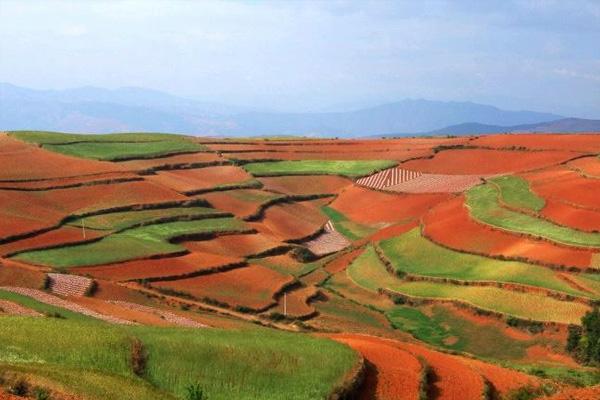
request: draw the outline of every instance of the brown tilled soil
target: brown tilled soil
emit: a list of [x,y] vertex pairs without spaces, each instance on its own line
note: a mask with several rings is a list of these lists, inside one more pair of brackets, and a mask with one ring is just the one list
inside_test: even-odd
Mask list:
[[239,234],[235,235],[220,236],[213,239],[202,241],[188,241],[181,244],[192,252],[211,253],[234,257],[243,257],[260,253],[278,247],[281,243],[267,235],[259,234]]
[[344,188],[352,184],[352,181],[347,178],[337,176],[317,175],[309,175],[305,176],[293,176],[271,177],[258,178],[264,185],[264,189],[270,191],[290,195],[330,194],[337,193]]
[[179,192],[190,192],[198,190],[209,189],[218,186],[229,184],[240,183],[252,179],[251,175],[241,168],[234,166],[216,166],[194,169],[189,169],[166,171],[161,171],[154,175],[147,176],[147,180],[163,185]]
[[32,316],[41,316],[42,314],[32,309],[23,306],[17,303],[11,301],[5,300],[0,300],[0,315],[5,314],[9,315]]
[[567,136],[563,134],[519,134],[487,135],[481,136],[469,142],[470,145],[490,147],[498,149],[516,147],[523,147],[534,150],[554,150],[599,153],[600,151],[600,135],[580,134],[570,134]]

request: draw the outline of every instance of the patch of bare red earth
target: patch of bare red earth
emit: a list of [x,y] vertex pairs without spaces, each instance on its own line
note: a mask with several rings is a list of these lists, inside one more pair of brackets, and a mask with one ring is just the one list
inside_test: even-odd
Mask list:
[[[578,208],[562,202],[550,198],[546,200],[545,206],[541,211],[541,215],[545,218],[558,224],[579,230],[589,232],[600,232],[600,211]],[[600,200],[600,192],[597,193]]]
[[265,252],[281,245],[281,243],[266,235],[258,234],[240,234],[236,235],[219,236],[213,239],[201,241],[186,241],[181,244],[191,252],[210,253],[234,257],[245,257]]
[[263,310],[275,304],[274,296],[293,281],[293,277],[281,274],[268,268],[258,265],[249,265],[224,272],[220,272],[186,279],[168,281],[159,281],[151,283],[153,287],[173,290],[188,294],[198,299],[213,299],[233,307],[240,306],[256,310]]
[[89,160],[72,157],[48,151],[36,145],[22,142],[11,137],[4,133],[0,133],[0,166],[0,181],[20,181],[70,177],[86,175],[94,175],[111,172],[123,172],[122,168],[115,164],[107,162]]
[[285,152],[281,151],[271,152],[252,152],[230,153],[223,154],[227,158],[247,161],[256,160],[394,160],[401,161],[415,158],[431,156],[433,151],[429,149],[415,150],[393,149],[374,151],[352,149],[356,151],[348,152],[333,151],[297,152]]
[[[239,189],[241,190],[220,191],[204,194],[201,197],[209,202],[214,208],[231,213],[237,217],[242,218],[249,216],[256,212],[262,203],[267,201],[268,199],[265,192],[259,190],[249,189]],[[257,198],[262,200],[249,200],[247,196],[251,198],[254,194]]]
[[596,211],[600,212],[600,203],[599,199],[600,187],[600,179],[586,178],[576,172],[563,167],[559,167],[536,172],[527,173],[522,175],[531,185],[533,191],[545,199],[552,199],[560,201],[572,206]]
[[241,262],[242,258],[217,254],[200,252],[193,252],[184,256],[130,261],[122,263],[92,267],[80,267],[69,270],[74,273],[88,275],[101,279],[116,281],[125,281],[143,279],[155,279],[163,277],[170,277],[185,276],[196,273],[204,273],[209,272],[226,265]]
[[149,159],[131,160],[119,162],[117,164],[127,170],[136,171],[143,171],[157,169],[167,169],[181,167],[185,167],[201,163],[203,164],[224,161],[217,153],[201,152],[200,153],[182,154],[167,157],[153,158]]
[[578,172],[582,175],[591,178],[600,179],[600,158],[595,155],[593,156],[581,158],[571,161],[566,164],[568,168],[572,169]]
[[528,149],[541,150],[565,150],[588,153],[600,153],[600,134],[535,134],[521,134],[515,135],[511,134],[493,135],[487,135],[476,138],[469,143],[470,145],[499,148],[524,147]]
[[33,192],[27,192],[0,190],[0,218],[2,222],[0,226],[0,239],[52,227],[56,225],[68,215],[80,214],[121,207],[132,207],[181,202],[190,199],[169,189],[144,181],[138,181],[115,184],[108,184]]
[[3,244],[0,244],[0,256],[5,256],[18,252],[59,246],[60,245],[70,245],[88,241],[105,235],[109,233],[108,231],[86,230],[84,238],[82,228],[67,226],[62,227],[28,238]]
[[195,169],[187,169],[168,171],[160,171],[153,175],[145,177],[150,181],[160,184],[182,193],[191,193],[191,192],[211,189],[219,186],[244,182],[254,178],[241,168],[234,166],[215,166]]
[[315,286],[307,286],[286,292],[285,299],[283,295],[279,300],[278,304],[272,311],[287,315],[289,317],[304,319],[315,315],[316,311],[314,307],[309,304],[311,299],[318,295],[319,291]]
[[352,180],[338,176],[324,175],[307,175],[305,176],[293,176],[271,177],[258,178],[263,183],[265,191],[266,190],[289,195],[303,195],[331,193],[337,193],[346,187],[352,185]]
[[557,394],[548,397],[544,397],[543,399],[550,400],[596,400],[600,399],[600,385],[597,386],[581,388],[570,388],[562,391]]
[[551,266],[561,266],[583,270],[590,267],[593,252],[581,249],[555,245],[549,242],[522,236],[515,235],[480,224],[471,219],[469,212],[464,205],[464,197],[460,196],[435,207],[423,217],[423,232],[424,236],[436,243],[454,250],[487,256],[502,257],[519,260],[526,260],[533,263]]
[[249,224],[261,233],[271,236],[279,241],[300,240],[316,233],[329,219],[320,211],[320,207],[330,201],[330,199],[319,199],[308,201],[277,204],[267,208],[261,221]]
[[37,180],[32,180],[12,182],[0,182],[0,189],[30,191],[49,190],[59,188],[64,188],[82,186],[89,186],[97,184],[104,184],[106,183],[139,180],[143,180],[140,176],[132,173],[124,172],[109,172],[92,175],[88,175],[62,178],[56,178]]
[[343,254],[327,264],[324,269],[330,274],[334,274],[345,270],[350,263],[364,251],[364,249],[360,248]]
[[356,186],[346,188],[331,204],[331,207],[342,213],[351,220],[360,223],[368,224],[408,222],[413,219],[418,218],[430,208],[436,204],[451,198],[451,194],[395,194],[379,192]]
[[456,149],[440,151],[431,158],[408,161],[402,166],[411,170],[434,174],[479,175],[488,175],[526,171],[558,164],[578,156],[580,154],[567,151],[528,151],[506,150],[472,149]]
[[363,335],[342,334],[330,336],[335,340],[345,343],[356,349],[375,367],[375,371],[368,374],[362,394],[363,398],[400,399],[413,399],[418,398],[421,367],[420,359],[432,370],[432,378],[427,389],[430,398],[460,400],[481,399],[484,392],[485,382],[490,383],[497,394],[504,394],[527,384],[538,385],[538,379],[521,373],[476,360],[447,354],[433,350],[421,345]]

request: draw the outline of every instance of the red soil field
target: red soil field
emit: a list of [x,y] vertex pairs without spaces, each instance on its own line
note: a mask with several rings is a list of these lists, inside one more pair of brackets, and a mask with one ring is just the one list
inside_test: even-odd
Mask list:
[[19,141],[3,133],[0,133],[0,176],[0,181],[35,180],[97,174],[111,172],[121,172],[122,168],[112,163],[75,158],[47,151],[35,145]]
[[320,206],[329,199],[320,199],[318,200],[277,204],[267,209],[264,214],[264,218],[258,223],[252,223],[251,226],[255,228],[260,232],[269,233],[278,240],[283,241],[301,239],[314,233],[320,229],[329,219],[320,211]]
[[600,179],[586,178],[574,171],[569,170],[565,168],[555,168],[533,173],[523,174],[522,176],[529,181],[534,192],[547,199],[554,199],[562,201],[572,205],[590,209],[600,211],[600,203],[599,199],[600,187]]
[[257,310],[262,310],[274,304],[274,296],[286,285],[292,282],[293,278],[288,275],[284,275],[265,267],[257,265],[248,266],[226,271],[182,280],[153,282],[152,286],[159,288],[174,290],[187,293],[199,299],[210,298],[227,304],[233,307],[242,306]]
[[201,197],[209,202],[214,208],[234,214],[236,217],[243,218],[249,216],[257,211],[261,204],[269,200],[269,198],[274,197],[271,193],[267,193],[263,191],[251,189],[241,189],[237,190],[221,191],[203,194]]
[[596,211],[574,207],[565,203],[551,199],[546,199],[546,205],[541,211],[542,216],[558,224],[570,227],[576,229],[589,232],[600,232],[600,210]]
[[388,191],[410,193],[453,193],[462,192],[482,182],[482,178],[478,175],[459,175],[437,174],[423,174],[413,179],[391,186],[384,188]]
[[477,360],[465,357],[459,360],[475,371],[483,376],[493,387],[494,391],[501,394],[505,394],[521,387],[529,385],[536,386],[540,384],[540,379],[521,373],[517,371],[511,370]]
[[81,228],[66,226],[62,227],[25,239],[0,245],[0,256],[4,256],[19,251],[31,250],[48,247],[52,247],[67,244],[73,244],[92,239],[108,234],[109,232],[86,229],[86,238],[83,237],[83,233]]
[[59,223],[65,216],[118,207],[157,204],[168,202],[182,202],[190,199],[170,190],[145,181],[137,181],[117,184],[106,184],[45,191],[25,192],[0,190],[0,219],[2,223],[0,227],[0,238],[26,233],[40,229],[52,227]]
[[302,152],[339,152],[356,153],[368,151],[386,151],[390,149],[408,150],[423,149],[430,149],[436,146],[443,145],[448,145],[463,144],[469,141],[469,137],[458,137],[456,138],[413,138],[391,139],[347,140],[334,140],[330,139],[318,140],[269,141],[255,141],[244,143],[219,143],[207,144],[210,150],[235,152],[236,151],[269,151]]
[[0,182],[0,189],[27,190],[48,190],[56,188],[61,188],[96,184],[109,183],[112,181],[141,180],[142,178],[135,174],[127,172],[110,172],[93,175],[88,175],[65,178],[58,178],[30,181],[8,182]]
[[432,155],[432,151],[428,149],[420,150],[408,150],[396,149],[377,151],[356,151],[359,149],[352,149],[355,151],[349,152],[324,151],[322,152],[283,152],[279,151],[275,152],[252,152],[230,153],[224,153],[224,157],[231,159],[250,160],[263,160],[267,159],[280,160],[393,160],[402,161],[422,157],[426,157]]
[[577,153],[562,151],[552,151],[536,152],[504,150],[468,149],[442,150],[432,158],[409,161],[401,165],[405,168],[426,173],[439,174],[487,175],[509,173],[531,170],[561,163],[577,156]]
[[419,384],[422,367],[418,359],[407,351],[398,348],[382,340],[378,341],[376,338],[364,337],[357,335],[339,335],[332,338],[351,347],[362,355],[376,370],[370,372],[368,366],[366,377],[358,399],[365,400],[371,399],[392,400],[411,400],[419,398]]
[[208,163],[220,161],[225,161],[217,153],[201,152],[202,153],[182,154],[166,157],[146,159],[132,160],[118,162],[117,164],[127,170],[140,171],[171,166],[187,165],[199,163]]
[[408,223],[402,224],[393,225],[382,229],[377,232],[364,240],[365,243],[369,242],[375,242],[387,239],[404,234],[415,227],[420,223],[416,220]]
[[423,232],[425,236],[434,242],[458,251],[493,256],[501,256],[513,259],[524,259],[535,264],[562,266],[584,270],[590,267],[592,252],[581,249],[570,248],[563,246],[556,246],[549,242],[522,236],[513,235],[504,231],[496,230],[471,220],[468,210],[463,206],[465,197],[461,196],[436,207],[423,217]]
[[571,161],[567,163],[567,167],[577,171],[581,174],[589,178],[593,178],[600,179],[600,158],[597,156],[593,156],[591,157],[587,157],[581,158]]
[[211,167],[157,172],[156,175],[150,175],[146,177],[149,181],[155,182],[180,192],[192,192],[198,190],[208,189],[223,185],[238,183],[251,180],[252,176],[242,169],[234,166],[215,166]]
[[21,264],[10,260],[0,258],[0,286],[12,286],[38,288],[41,287],[45,279],[45,275],[42,271],[35,268],[27,266],[29,268],[22,267]]
[[231,257],[223,255],[195,252],[183,256],[154,259],[141,260],[137,260],[109,265],[94,267],[82,267],[71,269],[72,273],[90,275],[96,278],[118,281],[122,281],[149,278],[157,278],[171,276],[181,276],[201,271],[209,271],[221,266],[242,261],[240,257]]
[[308,304],[308,300],[315,296],[318,292],[318,289],[314,286],[307,286],[287,292],[285,302],[287,306],[284,310],[284,296],[280,296],[278,304],[273,311],[283,314],[286,310],[289,317],[302,318],[308,317],[316,312],[315,308]]
[[552,396],[541,398],[548,400],[596,400],[600,399],[600,385],[596,386],[583,388],[572,388],[566,389]]
[[350,263],[364,251],[363,247],[358,249],[354,250],[344,254],[338,257],[334,260],[326,265],[324,269],[331,274],[334,274],[345,270]]
[[471,145],[498,148],[521,147],[525,147],[529,149],[544,150],[565,150],[594,153],[600,152],[600,135],[596,134],[592,135],[588,134],[571,134],[567,135],[563,134],[504,134],[500,135],[487,135],[476,138],[469,143]]
[[271,177],[258,178],[264,185],[265,190],[291,195],[326,194],[332,194],[337,193],[344,188],[351,185],[352,181],[344,177],[325,175],[308,175],[306,176],[293,176]]
[[202,241],[191,241],[183,242],[182,245],[192,252],[201,252],[218,254],[236,257],[244,257],[264,252],[265,251],[280,246],[279,242],[274,240],[270,237],[262,234],[238,234],[234,235],[219,236],[213,239]]
[[391,194],[379,192],[356,186],[344,190],[331,204],[331,207],[337,210],[353,221],[366,224],[381,223],[406,222],[412,219],[418,218],[431,207],[440,202],[451,198],[451,194]]

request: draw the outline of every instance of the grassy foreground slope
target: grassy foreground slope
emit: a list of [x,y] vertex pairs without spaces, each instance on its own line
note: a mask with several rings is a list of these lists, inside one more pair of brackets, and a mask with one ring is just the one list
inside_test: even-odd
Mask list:
[[139,258],[145,258],[156,255],[169,254],[185,250],[182,246],[170,242],[171,239],[182,236],[221,232],[241,232],[247,229],[244,223],[233,218],[216,218],[194,221],[182,221],[152,225],[138,227],[114,234],[95,242],[58,248],[26,252],[18,254],[14,258],[28,263],[51,266],[58,268],[107,264]]
[[[47,318],[3,317],[0,327],[0,370],[24,372],[70,389],[87,399],[169,399],[184,398],[188,386],[196,383],[210,400],[230,399],[325,399],[357,362],[357,355],[347,347],[325,339],[258,328],[244,331],[211,329],[202,330],[146,327],[131,327],[91,324],[85,322]],[[145,371],[140,378],[133,373],[129,361],[133,339],[141,340],[148,356]]]
[[466,203],[473,218],[483,223],[513,232],[544,238],[559,243],[576,246],[589,247],[600,247],[600,234],[584,232],[554,224],[548,221],[502,207],[498,201],[499,191],[495,185],[488,183],[471,188],[466,194]]
[[339,175],[351,177],[358,177],[368,175],[380,170],[395,166],[398,162],[387,160],[300,160],[296,161],[282,161],[262,162],[245,164],[244,167],[248,172],[255,176],[305,175]]

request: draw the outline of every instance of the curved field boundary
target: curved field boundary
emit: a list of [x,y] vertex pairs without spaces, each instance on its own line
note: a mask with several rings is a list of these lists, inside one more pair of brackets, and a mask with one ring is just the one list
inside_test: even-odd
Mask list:
[[267,209],[271,207],[279,204],[301,202],[315,200],[325,198],[331,198],[336,196],[332,194],[312,194],[310,195],[284,195],[268,200],[265,202],[260,204],[255,212],[243,218],[243,220],[251,222],[258,221],[262,220]]
[[137,325],[137,323],[119,318],[98,313],[78,304],[57,297],[36,289],[17,287],[2,286],[0,289],[3,290],[15,293],[32,298],[42,303],[58,307],[107,322],[116,324],[129,325]]
[[44,315],[34,310],[14,302],[8,300],[4,300],[0,299],[0,315],[4,314],[13,315],[25,316],[36,317],[40,317]]
[[283,315],[288,318],[300,320],[308,320],[318,315],[318,311],[309,304],[320,296],[320,292],[318,288],[314,286],[299,287],[297,282],[294,287],[288,287],[289,290],[279,295],[278,300],[278,304],[276,308],[276,312]]
[[244,169],[249,173],[258,177],[266,177],[296,175],[336,175],[344,177],[360,177],[365,176],[399,164],[395,161],[385,160],[356,161],[340,160],[303,160],[283,161],[279,160],[270,162],[257,162],[253,160],[250,163],[244,164]]
[[[231,161],[225,160],[217,160],[213,161],[208,161],[186,162],[175,162],[162,164],[145,168],[133,169],[137,172],[143,175],[147,175],[152,174],[158,171],[166,171],[188,169],[198,169],[217,166],[223,166],[232,165]],[[191,154],[197,154],[196,152]]]
[[583,232],[596,233],[600,233],[600,211],[596,211],[574,207],[563,202],[548,199],[546,205],[539,216],[539,217],[544,219],[557,225],[563,226]]
[[600,179],[600,158],[597,156],[593,156],[589,157],[583,157],[566,163],[566,167],[578,173],[584,177],[592,179]]
[[[139,176],[125,176],[123,177],[117,177],[109,178],[99,177],[96,179],[89,180],[73,179],[62,179],[38,181],[32,181],[8,183],[4,183],[0,182],[0,190],[25,191],[37,192],[42,191],[55,190],[98,185],[115,184],[145,180]],[[47,183],[47,185],[39,185],[42,183]]]
[[450,298],[433,297],[410,295],[386,288],[380,288],[379,293],[388,297],[393,301],[397,303],[406,304],[414,306],[428,304],[450,304],[460,308],[466,309],[478,315],[491,316],[503,321],[511,320],[518,321],[520,326],[536,326],[564,328],[571,324],[556,321],[538,320],[520,317],[515,315],[494,310],[479,306],[467,301]]
[[362,354],[366,362],[366,375],[357,397],[361,399],[370,399],[374,398],[383,399],[413,400],[420,398],[420,394],[426,391],[426,388],[422,387],[421,376],[425,368],[421,361],[410,353],[382,341],[378,344],[375,338],[341,334],[329,336],[334,340],[345,344]]
[[[507,209],[501,207],[497,200],[498,192],[494,185],[483,185],[472,188],[466,195],[466,204],[472,218],[495,229],[513,234],[526,236],[573,248],[588,249],[600,249],[600,234],[580,232],[570,228],[566,228],[532,216]],[[503,211],[503,215],[499,216],[497,211]]]
[[152,314],[156,314],[166,321],[175,325],[190,328],[208,328],[208,326],[193,320],[168,311],[157,308],[142,305],[125,301],[115,300],[109,300],[108,303],[114,304],[125,308],[139,311]]
[[[434,207],[423,216],[421,224],[421,235],[436,244],[447,249],[467,254],[477,255],[504,261],[508,260],[524,262],[539,265],[557,270],[580,271],[594,268],[591,263],[592,253],[589,249],[579,250],[575,248],[557,245],[551,242],[538,240],[528,237],[511,234],[477,222],[471,219],[467,209],[464,205],[462,196]],[[479,238],[480,247],[476,245],[473,241],[473,237]],[[458,225],[461,229],[455,230]]]

